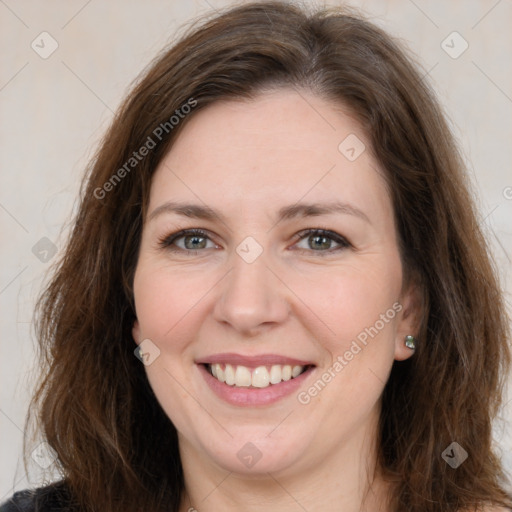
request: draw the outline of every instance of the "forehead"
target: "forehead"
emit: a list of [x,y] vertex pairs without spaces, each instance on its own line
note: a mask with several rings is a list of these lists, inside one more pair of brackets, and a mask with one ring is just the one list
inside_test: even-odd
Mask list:
[[198,113],[194,113],[173,145],[174,151],[188,152],[187,159],[192,162],[196,155],[203,157],[206,150],[213,156],[223,152],[227,158],[233,155],[240,158],[248,155],[250,150],[261,160],[270,162],[274,156],[279,155],[280,160],[288,158],[297,165],[297,155],[301,154],[327,162],[331,162],[339,156],[339,143],[349,135],[357,135],[361,140],[366,138],[358,121],[348,115],[343,107],[303,91],[283,89],[275,91],[262,93],[253,99],[224,100],[213,103]]
[[368,149],[369,143],[358,121],[344,112],[343,107],[309,93],[289,90],[262,93],[252,100],[218,101],[197,112],[190,118],[155,172],[151,189],[150,210],[165,201],[181,199],[204,203],[221,210],[230,205],[240,210],[269,208],[297,202],[303,197],[309,201],[349,200],[358,203],[377,216],[390,207],[382,174]]

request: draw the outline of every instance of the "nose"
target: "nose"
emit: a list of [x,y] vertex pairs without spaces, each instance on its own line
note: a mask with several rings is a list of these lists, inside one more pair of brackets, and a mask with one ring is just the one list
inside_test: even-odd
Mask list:
[[278,276],[276,271],[269,266],[264,252],[254,261],[250,264],[236,253],[233,253],[231,269],[220,284],[219,292],[220,296],[216,302],[214,310],[214,316],[217,321],[227,324],[246,336],[253,337],[268,329],[285,321],[289,314],[290,308],[289,298],[290,292],[284,283]]

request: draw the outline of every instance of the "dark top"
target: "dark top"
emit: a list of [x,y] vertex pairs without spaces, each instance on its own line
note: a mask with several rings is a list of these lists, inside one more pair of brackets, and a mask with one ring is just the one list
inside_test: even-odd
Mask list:
[[46,486],[34,489],[15,492],[13,496],[7,501],[0,505],[0,512],[71,512],[75,510],[72,506],[69,492],[64,481],[59,481]]

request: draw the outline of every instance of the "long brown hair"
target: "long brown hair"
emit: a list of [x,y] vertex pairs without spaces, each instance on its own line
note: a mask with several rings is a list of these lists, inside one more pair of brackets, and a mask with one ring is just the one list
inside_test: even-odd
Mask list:
[[[147,68],[120,108],[89,169],[82,186],[78,211],[66,249],[37,305],[37,331],[45,368],[32,404],[37,425],[54,451],[68,489],[81,509],[100,511],[178,510],[184,484],[175,428],[158,404],[140,361],[135,356],[131,329],[135,318],[132,285],[152,174],[183,126],[203,107],[225,98],[251,98],[267,88],[288,87],[308,91],[352,110],[366,131],[375,157],[384,170],[393,202],[405,274],[419,283],[423,301],[423,316],[417,351],[409,361],[395,363],[383,393],[378,460],[384,475],[397,485],[390,510],[413,512],[474,510],[485,503],[512,507],[512,498],[504,491],[505,478],[498,458],[493,454],[491,423],[499,409],[503,384],[510,365],[508,324],[495,272],[478,223],[458,150],[430,88],[403,49],[385,33],[346,8],[309,12],[296,6],[273,1],[247,4],[227,10],[193,28]],[[441,454],[454,441],[470,454],[456,470],[448,465]],[[142,158],[142,146],[151,148]]]

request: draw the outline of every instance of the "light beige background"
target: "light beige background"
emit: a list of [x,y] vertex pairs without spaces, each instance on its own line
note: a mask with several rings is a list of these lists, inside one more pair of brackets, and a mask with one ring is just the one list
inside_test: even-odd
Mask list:
[[[0,224],[2,236],[0,274],[1,347],[0,368],[0,502],[16,490],[41,483],[42,474],[36,464],[30,481],[25,475],[20,456],[24,422],[32,378],[30,372],[36,364],[31,326],[32,307],[43,277],[51,262],[43,263],[31,249],[45,236],[61,250],[83,169],[131,81],[165,44],[171,43],[179,26],[200,14],[232,3],[220,0],[162,0],[158,1],[56,0],[49,2],[0,0],[0,40],[2,51],[0,70]],[[350,4],[361,8],[374,21],[402,39],[417,55],[448,113],[467,159],[469,174],[477,192],[480,210],[510,302],[512,241],[512,68],[512,3],[508,0],[435,1],[417,0],[354,1]],[[512,400],[504,409],[501,421],[496,424],[496,439],[508,470],[512,474]],[[50,49],[48,36],[39,36],[45,30],[58,44],[57,50],[45,60],[31,48],[31,42]],[[465,42],[456,35],[445,39],[456,30],[470,46],[456,60],[446,53],[441,44],[452,46],[451,53],[461,51]]]

